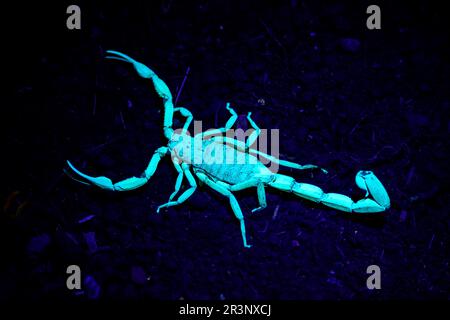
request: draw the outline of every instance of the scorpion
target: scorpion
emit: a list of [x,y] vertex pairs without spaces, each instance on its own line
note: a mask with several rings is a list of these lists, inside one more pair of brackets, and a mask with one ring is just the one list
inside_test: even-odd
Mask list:
[[[112,191],[126,191],[138,188],[147,183],[155,172],[160,161],[165,156],[170,154],[174,166],[178,174],[174,191],[170,196],[167,203],[160,205],[157,209],[158,214],[161,209],[182,204],[197,190],[196,176],[200,183],[208,186],[228,199],[232,210],[239,223],[244,248],[252,247],[247,241],[244,216],[234,193],[241,190],[256,187],[259,206],[251,211],[254,213],[267,207],[265,188],[270,187],[307,199],[344,212],[367,213],[383,212],[390,207],[390,199],[384,186],[372,171],[359,171],[355,177],[356,185],[366,193],[364,198],[355,202],[348,196],[336,193],[325,193],[320,187],[306,183],[298,182],[290,176],[272,172],[256,156],[261,156],[282,166],[300,170],[320,168],[312,164],[302,165],[274,157],[251,147],[260,134],[260,129],[252,119],[250,111],[246,117],[253,129],[246,142],[229,137],[217,136],[230,130],[239,116],[228,102],[225,106],[231,115],[224,127],[200,132],[193,137],[187,131],[194,117],[188,109],[174,106],[172,95],[167,85],[150,68],[126,55],[116,51],[108,50],[106,58],[127,62],[132,64],[140,77],[151,80],[154,88],[164,104],[163,132],[168,144],[157,149],[140,177],[131,177],[115,183],[110,179],[104,176],[92,177],[80,171],[67,160],[67,164],[77,177],[70,176],[79,182]],[[179,112],[186,120],[182,129],[173,130],[173,117],[175,112]],[[175,200],[175,196],[179,193],[184,177],[190,186]],[[217,158],[232,155],[232,162],[225,163]],[[209,147],[223,151],[221,152],[205,152]],[[200,156],[202,161],[193,161],[195,155]],[[200,139],[201,143],[196,143]],[[320,169],[326,173],[325,169]]]

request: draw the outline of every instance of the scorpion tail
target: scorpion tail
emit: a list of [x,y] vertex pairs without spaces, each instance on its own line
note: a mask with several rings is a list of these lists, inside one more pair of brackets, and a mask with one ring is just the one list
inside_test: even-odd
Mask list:
[[291,192],[298,196],[333,208],[339,210],[347,212],[368,213],[373,213],[385,211],[390,207],[390,199],[384,187],[375,175],[370,171],[360,171],[356,176],[356,182],[358,186],[366,192],[366,197],[356,202],[347,196],[335,193],[326,193],[320,188],[310,184],[297,182],[291,177],[280,174],[276,174],[274,179],[269,185],[282,191]]
[[172,125],[173,123],[173,116],[174,108],[172,100],[172,95],[166,83],[157,76],[154,71],[149,68],[143,64],[120,52],[111,50],[108,50],[107,53],[111,55],[105,57],[108,59],[111,59],[128,62],[132,64],[140,76],[146,79],[151,79],[153,83],[155,89],[158,95],[163,99],[164,109],[164,136],[169,140],[173,133]]

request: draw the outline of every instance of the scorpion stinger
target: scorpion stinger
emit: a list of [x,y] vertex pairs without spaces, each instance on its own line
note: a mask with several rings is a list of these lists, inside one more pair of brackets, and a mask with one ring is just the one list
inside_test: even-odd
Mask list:
[[[189,135],[188,128],[194,118],[187,108],[174,108],[170,91],[166,84],[148,67],[124,54],[116,51],[106,51],[110,54],[107,58],[131,63],[141,77],[152,80],[155,90],[162,99],[164,108],[164,122],[163,126],[164,134],[168,141],[167,145],[157,149],[141,177],[132,177],[113,184],[109,177],[94,177],[84,174],[68,162],[69,167],[78,176],[72,178],[81,182],[94,185],[107,190],[118,191],[123,191],[135,189],[145,184],[152,176],[157,168],[159,162],[164,155],[170,154],[174,166],[178,174],[174,192],[170,195],[168,202],[158,207],[157,212],[161,209],[181,204],[191,196],[197,188],[197,183],[195,177],[201,182],[228,199],[232,210],[240,224],[241,235],[244,247],[250,247],[247,241],[244,215],[236,198],[234,192],[254,187],[256,188],[259,206],[251,211],[258,211],[267,207],[265,191],[266,186],[293,193],[298,196],[345,212],[368,213],[374,213],[387,210],[390,206],[390,200],[385,188],[378,178],[370,171],[359,171],[355,178],[356,185],[366,192],[365,198],[355,202],[347,196],[336,193],[326,193],[319,187],[309,184],[298,182],[290,176],[272,172],[256,157],[261,156],[282,166],[300,170],[320,169],[326,173],[326,169],[310,164],[302,165],[288,161],[279,159],[251,148],[261,131],[248,113],[247,119],[254,130],[250,135],[245,143],[230,137],[216,136],[225,133],[233,127],[238,115],[228,102],[225,106],[231,115],[224,127],[201,132],[192,137]],[[182,129],[174,131],[172,125],[174,112],[178,112],[187,119]],[[180,190],[185,177],[190,186],[175,200],[176,196]]]

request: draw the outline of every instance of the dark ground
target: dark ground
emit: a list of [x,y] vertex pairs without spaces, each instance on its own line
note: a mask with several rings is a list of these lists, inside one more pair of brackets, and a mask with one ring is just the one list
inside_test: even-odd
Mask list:
[[[79,2],[82,12],[82,31],[70,31],[65,28],[66,8],[70,3],[27,6],[22,3],[3,10],[15,20],[4,28],[8,59],[4,61],[15,74],[4,74],[13,95],[2,107],[3,171],[1,195],[3,209],[0,219],[0,300],[66,297],[74,299],[95,298],[93,281],[101,288],[99,298],[214,299],[446,299],[450,298],[448,190],[449,87],[448,36],[443,8],[426,1],[421,4],[381,2],[382,30],[370,31],[365,27],[367,2],[339,4],[293,1],[270,5],[265,1],[224,5],[202,1],[190,5],[173,1],[142,1],[120,5]],[[226,200],[203,186],[187,203],[156,215],[157,206],[165,202],[173,190],[176,175],[168,160],[164,160],[148,185],[133,192],[119,194],[104,192],[78,184],[62,174],[66,158],[91,175],[106,175],[115,181],[141,173],[154,150],[165,143],[162,133],[161,102],[148,82],[140,79],[129,65],[103,60],[106,49],[122,51],[153,68],[175,93],[189,66],[190,72],[177,105],[187,106],[206,127],[222,126],[228,118],[225,102],[232,101],[240,115],[252,110],[254,120],[263,128],[280,128],[282,158],[301,163],[315,163],[328,169],[330,173],[284,171],[298,180],[317,184],[327,191],[347,194],[358,200],[363,195],[354,183],[354,175],[361,169],[373,170],[388,189],[393,207],[384,215],[364,216],[346,214],[268,189],[268,209],[254,215],[247,214],[256,204],[256,189],[237,194],[245,215],[251,250],[243,249],[239,228]],[[84,296],[76,296],[65,287],[67,265],[79,264],[87,282]],[[382,267],[382,289],[371,291],[366,288],[366,268],[373,263]],[[84,224],[78,221],[90,215],[95,216]]]

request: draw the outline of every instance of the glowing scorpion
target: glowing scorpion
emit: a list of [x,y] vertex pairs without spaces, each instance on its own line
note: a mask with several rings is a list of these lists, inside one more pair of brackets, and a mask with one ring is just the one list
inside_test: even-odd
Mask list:
[[[365,198],[355,202],[350,197],[335,193],[324,193],[321,188],[310,184],[297,182],[290,176],[272,172],[256,156],[261,156],[282,166],[301,170],[319,168],[314,165],[301,165],[271,156],[255,149],[250,148],[260,134],[260,129],[251,118],[251,113],[246,117],[254,130],[245,143],[234,138],[217,136],[226,132],[233,126],[238,116],[228,102],[226,107],[232,115],[223,128],[209,130],[198,134],[192,137],[188,134],[188,128],[193,119],[191,112],[185,108],[179,107],[174,108],[171,92],[168,87],[150,68],[126,55],[116,51],[107,51],[111,55],[106,58],[119,60],[131,63],[141,77],[151,80],[158,95],[162,98],[164,106],[164,135],[168,140],[168,144],[156,150],[147,167],[140,177],[132,177],[113,184],[109,178],[103,176],[97,177],[88,176],[77,169],[67,160],[69,167],[80,177],[86,180],[85,184],[91,184],[107,190],[116,191],[127,191],[141,187],[150,180],[163,156],[170,154],[174,166],[178,174],[175,185],[175,190],[170,196],[168,202],[159,206],[157,212],[163,208],[178,205],[184,202],[195,192],[197,185],[194,175],[202,182],[227,198],[236,217],[239,221],[244,247],[251,247],[247,242],[244,216],[233,192],[256,186],[259,207],[252,210],[253,212],[266,208],[265,186],[269,186],[345,212],[372,213],[386,211],[390,206],[390,199],[384,187],[377,177],[370,171],[359,171],[355,178],[357,186],[366,192]],[[172,126],[173,116],[175,112],[179,112],[186,120],[182,130],[174,130]],[[187,179],[189,186],[178,198],[174,200],[182,185],[183,177]],[[223,152],[211,152],[211,146],[215,150]],[[230,160],[230,154],[232,161],[223,161],[224,157]],[[198,155],[202,161],[194,161]]]

